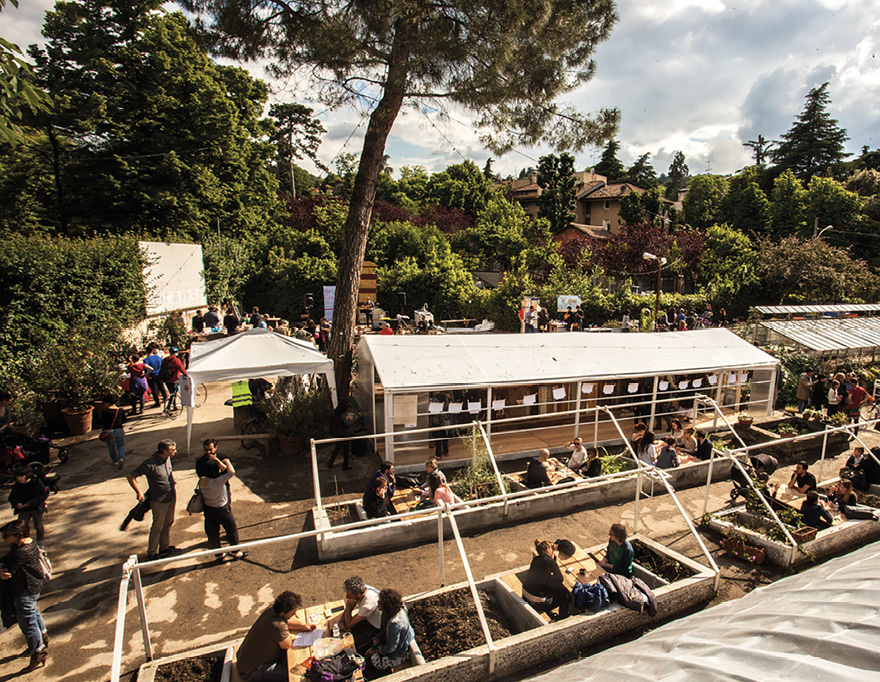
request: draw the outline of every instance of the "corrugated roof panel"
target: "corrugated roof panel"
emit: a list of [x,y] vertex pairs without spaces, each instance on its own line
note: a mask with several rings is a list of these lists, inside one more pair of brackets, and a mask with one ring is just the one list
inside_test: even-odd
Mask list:
[[839,319],[791,320],[766,320],[758,323],[795,343],[820,352],[836,350],[866,349],[880,346],[880,318],[843,318]]

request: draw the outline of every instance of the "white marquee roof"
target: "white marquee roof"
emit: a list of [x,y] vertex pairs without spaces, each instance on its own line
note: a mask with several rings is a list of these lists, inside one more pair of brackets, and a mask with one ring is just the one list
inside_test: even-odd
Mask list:
[[583,379],[602,380],[670,374],[700,373],[731,368],[751,369],[778,365],[776,359],[725,329],[708,329],[685,332],[647,334],[597,333],[424,335],[387,336],[373,335],[362,337],[358,353],[369,352],[386,391],[394,391],[469,386],[494,386],[532,383],[536,384],[575,381]]
[[190,353],[190,363],[187,372],[195,383],[205,383],[217,381],[232,381],[260,377],[271,377],[333,372],[333,363],[316,349],[312,344],[279,334],[268,329],[257,328],[228,337],[211,341],[193,344]]

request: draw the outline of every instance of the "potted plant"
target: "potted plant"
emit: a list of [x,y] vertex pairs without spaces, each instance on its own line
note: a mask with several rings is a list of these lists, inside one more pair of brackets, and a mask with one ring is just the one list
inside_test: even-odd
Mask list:
[[12,420],[11,431],[35,438],[39,435],[40,430],[44,423],[44,419],[35,394],[31,392],[27,392],[15,396],[10,406]]
[[761,565],[766,558],[766,550],[762,547],[756,546],[749,544],[747,536],[732,526],[724,532],[723,546],[726,552],[733,556],[748,562]]
[[747,426],[751,426],[755,419],[746,411],[742,411],[735,415],[738,423]]
[[326,431],[333,410],[327,389],[314,386],[305,387],[299,382],[293,382],[293,390],[277,390],[274,396],[266,402],[267,423],[269,431],[277,435],[281,448],[281,455],[294,455],[299,452],[306,437],[321,437]]
[[786,405],[784,408],[785,413],[789,414],[790,415],[796,415],[798,411],[797,406],[795,405]]

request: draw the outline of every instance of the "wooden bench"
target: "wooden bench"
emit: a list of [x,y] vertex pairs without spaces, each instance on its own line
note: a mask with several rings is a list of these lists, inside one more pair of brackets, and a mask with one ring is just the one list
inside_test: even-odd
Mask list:
[[[521,574],[510,573],[501,577],[501,580],[518,596],[528,605],[529,604],[523,597],[523,591],[522,582],[519,576]],[[535,611],[545,622],[550,623],[551,619],[549,614]]]

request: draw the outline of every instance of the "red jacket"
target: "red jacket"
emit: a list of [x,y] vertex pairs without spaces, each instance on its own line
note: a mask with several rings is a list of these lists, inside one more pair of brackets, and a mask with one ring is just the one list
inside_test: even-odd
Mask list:
[[168,356],[162,360],[163,369],[165,366],[170,367],[171,381],[175,382],[178,381],[181,375],[186,373],[185,367],[180,359],[176,356]]

